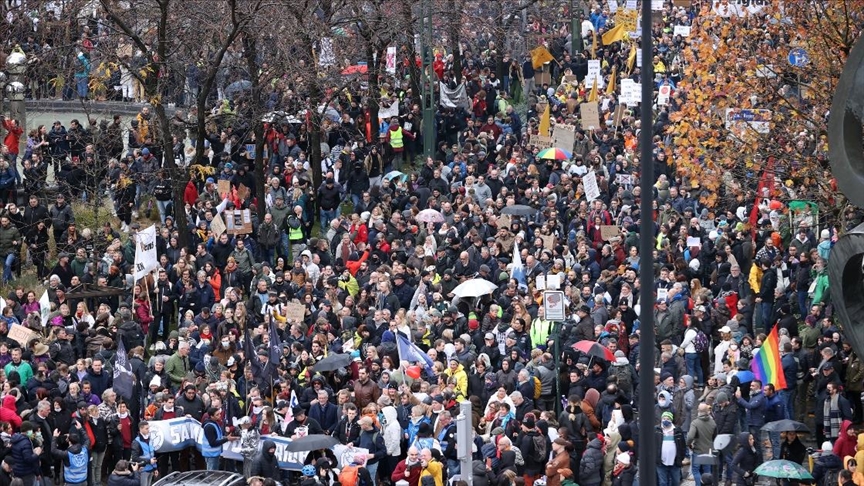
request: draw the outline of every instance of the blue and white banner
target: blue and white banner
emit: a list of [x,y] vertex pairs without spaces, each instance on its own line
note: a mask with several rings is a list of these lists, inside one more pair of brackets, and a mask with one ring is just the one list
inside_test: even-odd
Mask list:
[[[197,447],[202,431],[201,423],[191,418],[177,418],[165,420],[148,422],[150,426],[150,442],[156,452],[161,453],[173,452],[192,447]],[[299,452],[288,452],[285,447],[290,443],[291,439],[273,435],[260,437],[259,450],[264,441],[271,440],[276,444],[276,455],[280,468],[288,470],[301,470],[309,451]],[[332,449],[340,465],[354,462],[354,455],[368,455],[368,450],[354,447],[350,448],[343,445],[337,445]],[[241,448],[241,442],[239,440],[224,443],[222,457],[233,460],[242,461]]]

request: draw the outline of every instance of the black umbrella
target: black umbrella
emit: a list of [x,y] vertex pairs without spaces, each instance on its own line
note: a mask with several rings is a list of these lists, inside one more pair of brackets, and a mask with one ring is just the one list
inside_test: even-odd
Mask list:
[[507,214],[517,216],[530,216],[535,214],[539,211],[532,207],[526,205],[522,205],[516,204],[517,205],[506,206],[501,210],[501,214]]
[[297,452],[314,451],[324,449],[329,449],[335,445],[339,444],[339,440],[334,437],[322,434],[313,434],[293,440],[285,446],[285,450],[289,452]]
[[331,354],[312,366],[315,372],[321,372],[332,371],[347,367],[351,363],[351,358],[349,354]]
[[797,421],[786,419],[774,421],[765,424],[762,428],[762,430],[772,432],[786,432],[790,431],[807,433],[811,433],[811,430],[803,423]]

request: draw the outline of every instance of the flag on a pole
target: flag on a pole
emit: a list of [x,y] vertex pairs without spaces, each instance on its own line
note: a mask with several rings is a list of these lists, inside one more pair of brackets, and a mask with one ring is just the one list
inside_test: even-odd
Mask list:
[[534,49],[530,51],[532,61],[532,65],[534,69],[539,69],[543,67],[543,65],[556,59],[552,55],[547,48],[541,45]]
[[544,136],[550,136],[550,126],[551,124],[550,119],[551,115],[550,110],[550,103],[546,102],[546,107],[542,116],[539,124],[538,131],[539,135]]
[[588,96],[587,102],[597,102],[598,98],[598,90],[596,77],[593,82],[593,86]]
[[247,361],[252,368],[253,376],[258,376],[262,373],[261,365],[259,361],[254,347],[252,343],[252,339],[249,330],[249,326],[247,326],[245,330],[244,339],[244,354]]
[[523,264],[521,260],[521,255],[517,243],[514,243],[514,246],[511,271],[510,277],[516,280],[520,288],[525,287],[527,290],[527,284]]
[[627,62],[628,72],[627,70],[628,75],[633,71],[637,58],[637,49],[634,43],[631,47],[630,53],[629,53]]
[[606,88],[606,94],[611,95],[615,93],[616,87],[616,82],[617,66],[614,66],[612,72],[610,76],[609,83]]
[[286,424],[292,422],[294,417],[293,410],[299,403],[295,392],[292,388],[289,404],[289,408],[287,412],[283,423]]
[[606,32],[602,36],[602,41],[604,45],[609,45],[615,42],[620,41],[624,39],[629,35],[626,29],[624,24],[622,23]]
[[270,360],[276,367],[282,358],[282,341],[278,331],[278,327],[275,321],[271,321],[269,331],[270,343]]
[[434,376],[434,363],[430,357],[414,344],[409,341],[408,338],[400,333],[396,333],[397,341],[397,349],[401,360],[407,361],[410,363],[418,363],[424,366],[429,376]]
[[751,370],[756,378],[761,381],[763,385],[772,384],[777,390],[784,390],[787,386],[785,375],[783,371],[780,353],[778,326],[775,325],[764,342],[761,347],[754,351],[753,358],[751,362]]
[[135,383],[134,376],[131,365],[128,360],[123,339],[118,339],[117,348],[113,373],[113,389],[119,395],[128,400],[132,398]]
[[774,157],[769,157],[766,168],[763,171],[758,182],[757,191],[755,198],[754,205],[749,218],[749,222],[751,230],[751,234],[755,235],[756,230],[760,217],[760,205],[764,199],[769,201],[774,190]]
[[136,281],[144,277],[158,267],[158,259],[156,245],[156,233],[155,224],[139,232],[135,235],[136,245],[136,251],[134,261],[134,277]]
[[47,326],[48,320],[51,313],[51,304],[47,289],[46,289],[39,300],[41,318],[43,326]]

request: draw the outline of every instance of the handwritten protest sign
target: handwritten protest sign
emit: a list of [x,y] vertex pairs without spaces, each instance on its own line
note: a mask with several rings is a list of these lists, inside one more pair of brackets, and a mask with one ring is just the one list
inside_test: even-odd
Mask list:
[[249,209],[239,210],[225,211],[221,214],[225,215],[225,223],[226,229],[229,234],[248,234],[253,232],[251,217],[251,213]]
[[217,184],[218,192],[220,196],[223,196],[231,193],[231,185],[229,180],[219,180]]
[[211,230],[217,238],[223,234],[227,229],[221,214],[217,214],[211,222],[210,227]]
[[584,176],[582,180],[585,191],[586,198],[588,202],[590,202],[600,197],[600,191],[594,171],[590,171]]
[[593,130],[601,128],[598,105],[596,102],[585,102],[580,105],[580,113],[583,129],[588,130]]
[[26,347],[32,339],[39,337],[37,333],[19,324],[12,324],[8,332],[8,338],[15,340],[22,346]]
[[619,236],[619,230],[618,226],[614,225],[602,225],[598,228],[600,228],[601,234],[603,241],[609,241],[613,238]]
[[301,323],[305,318],[306,307],[303,304],[295,302],[291,302],[285,305],[287,321],[293,323]]

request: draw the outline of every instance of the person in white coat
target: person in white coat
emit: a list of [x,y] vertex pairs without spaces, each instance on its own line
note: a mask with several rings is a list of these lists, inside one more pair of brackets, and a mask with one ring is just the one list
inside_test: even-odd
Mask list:
[[380,477],[389,479],[399,460],[401,448],[402,429],[398,421],[398,413],[395,407],[393,407],[389,396],[384,395],[378,399],[378,404],[381,409],[380,421],[383,431],[384,442],[387,450],[387,456],[380,461],[379,469]]

